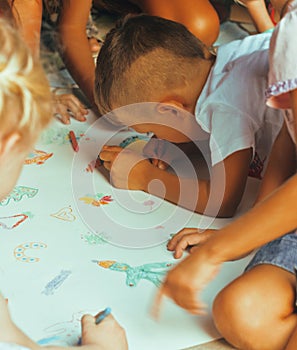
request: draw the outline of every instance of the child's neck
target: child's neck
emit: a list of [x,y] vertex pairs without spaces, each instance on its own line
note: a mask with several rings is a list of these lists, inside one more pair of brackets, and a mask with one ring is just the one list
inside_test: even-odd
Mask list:
[[215,56],[212,55],[209,59],[204,60],[199,63],[199,66],[197,66],[197,72],[193,78],[192,84],[196,84],[194,85],[196,92],[196,96],[195,100],[193,113],[194,113],[195,107],[198,99],[205,85],[215,61]]

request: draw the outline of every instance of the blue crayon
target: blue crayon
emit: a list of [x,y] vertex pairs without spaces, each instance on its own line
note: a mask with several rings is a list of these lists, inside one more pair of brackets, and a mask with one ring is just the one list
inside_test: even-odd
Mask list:
[[104,320],[111,312],[111,308],[109,307],[108,306],[105,310],[98,315],[95,321],[96,324],[98,324]]

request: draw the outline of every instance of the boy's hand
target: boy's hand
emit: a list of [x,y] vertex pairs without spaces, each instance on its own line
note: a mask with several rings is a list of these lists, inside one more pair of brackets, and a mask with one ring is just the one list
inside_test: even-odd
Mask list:
[[70,118],[72,117],[79,121],[86,121],[86,116],[88,113],[88,111],[79,100],[78,98],[71,94],[63,94],[59,95],[53,94],[54,112],[54,114],[59,116],[62,123],[66,124],[70,124]]
[[110,180],[113,186],[117,188],[135,190],[141,190],[146,191],[149,180],[149,174],[151,174],[154,167],[149,161],[142,156],[137,153],[127,149],[128,150],[124,149],[119,146],[104,146],[102,150],[99,155],[101,160],[104,161],[104,167],[110,171]]
[[127,350],[128,346],[125,331],[117,322],[112,315],[108,315],[104,320],[97,325],[95,323],[96,316],[88,315],[84,315],[81,320],[82,330],[82,345],[95,345],[97,349],[108,350],[116,349],[119,350]]
[[143,154],[147,157],[151,159],[152,164],[162,170],[163,170],[167,169],[172,162],[173,160],[176,156],[174,151],[176,146],[165,140],[163,140],[152,137],[146,145],[143,150]]
[[212,261],[208,253],[202,247],[198,247],[192,254],[188,256],[171,270],[168,273],[163,284],[162,285],[159,290],[155,300],[155,304],[153,308],[153,316],[158,317],[159,312],[162,300],[164,296],[171,298],[176,304],[193,314],[205,314],[206,305],[199,299],[199,295],[206,286],[215,276],[218,273],[220,264],[217,262]]
[[204,230],[196,228],[184,228],[176,234],[174,236],[167,244],[167,249],[174,252],[174,256],[177,260],[182,257],[184,251],[187,250],[191,253],[197,249],[197,245],[203,242],[209,238],[215,231],[210,229],[208,230]]

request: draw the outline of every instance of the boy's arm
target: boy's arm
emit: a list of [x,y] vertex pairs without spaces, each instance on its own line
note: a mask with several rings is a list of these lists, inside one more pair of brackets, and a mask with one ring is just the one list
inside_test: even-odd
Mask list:
[[265,31],[274,27],[274,26],[270,17],[267,10],[266,5],[264,0],[240,0],[239,3],[241,3],[245,5],[246,6],[256,28],[260,33]]
[[159,308],[162,298],[165,295],[173,299],[177,304],[193,313],[203,313],[204,306],[200,299],[199,295],[209,282],[217,273],[222,263],[238,259],[253,250],[291,231],[297,227],[297,219],[295,206],[297,195],[297,175],[294,175],[284,184],[245,214],[222,229],[215,232],[190,255],[188,256],[175,267],[169,271],[156,299],[155,314]]
[[64,2],[59,18],[58,29],[60,36],[62,47],[62,53],[67,67],[72,76],[84,93],[92,105],[95,106],[94,100],[93,89],[95,73],[95,65],[91,53],[86,32],[86,26],[91,8],[92,4],[92,0],[70,0]]
[[269,160],[261,186],[257,198],[256,203],[260,201],[282,184],[290,177],[295,173],[296,167],[296,155],[295,146],[288,132],[286,124],[284,123],[274,143]]
[[295,89],[290,92],[290,96],[291,108],[293,113],[295,124],[295,139],[297,143],[297,89]]
[[104,165],[110,172],[111,182],[115,187],[136,190],[142,190],[167,200],[182,207],[198,212],[216,216],[227,217],[234,215],[243,194],[247,178],[252,153],[251,149],[247,149],[236,152],[229,156],[222,162],[214,166],[211,170],[211,176],[210,180],[206,180],[194,178],[180,178],[176,175],[160,169],[154,166],[140,155],[117,146],[104,146],[103,150],[100,154],[100,158],[104,161]]

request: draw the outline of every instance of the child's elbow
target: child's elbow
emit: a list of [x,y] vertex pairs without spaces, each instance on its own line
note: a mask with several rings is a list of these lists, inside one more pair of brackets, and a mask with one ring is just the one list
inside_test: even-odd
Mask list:
[[230,218],[234,216],[236,212],[237,208],[237,207],[231,205],[225,206],[222,205],[219,210],[217,217],[222,218]]
[[224,218],[230,218],[234,216],[237,210],[238,206],[240,202],[240,198],[231,198],[233,199],[228,198],[227,199],[223,199],[223,201],[218,212],[217,217]]
[[234,216],[236,212],[239,203],[235,203],[231,201],[224,201],[221,203],[216,202],[211,205],[208,204],[207,208],[202,209],[200,208],[196,208],[196,212],[202,214],[209,216],[223,218],[230,218]]

